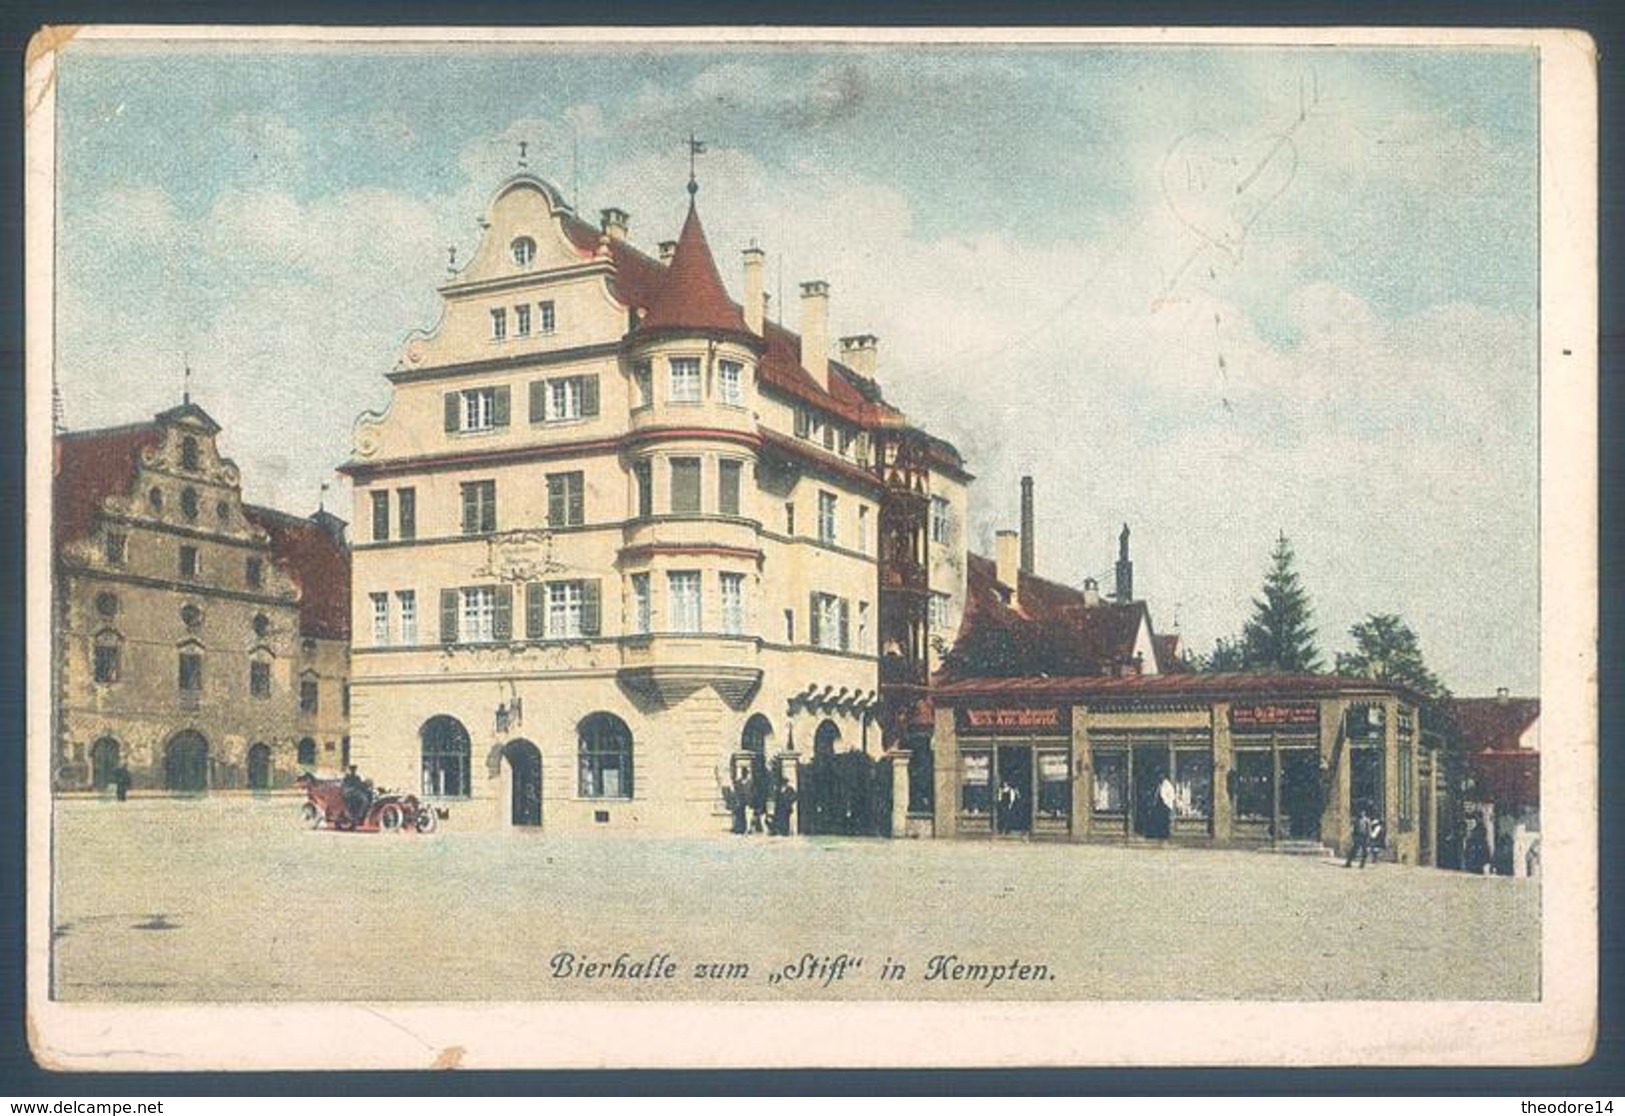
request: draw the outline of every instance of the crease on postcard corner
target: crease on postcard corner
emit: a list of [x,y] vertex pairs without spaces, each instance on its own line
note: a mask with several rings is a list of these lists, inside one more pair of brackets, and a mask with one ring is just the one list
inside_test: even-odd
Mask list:
[[[44,26],[30,38],[25,54],[24,72],[29,75],[41,60],[59,53],[82,29],[82,25]],[[25,98],[24,121],[29,121],[54,85],[57,69],[53,59],[35,79],[27,81],[27,94]]]

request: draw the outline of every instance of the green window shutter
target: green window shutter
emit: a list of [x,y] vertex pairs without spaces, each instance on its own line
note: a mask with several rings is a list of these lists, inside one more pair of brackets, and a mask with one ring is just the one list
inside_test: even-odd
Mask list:
[[481,510],[481,530],[485,532],[493,532],[497,531],[496,481],[482,482],[482,490],[484,498]]
[[546,586],[541,583],[530,583],[525,586],[526,620],[526,637],[535,640],[545,638],[545,612]]
[[494,397],[493,418],[495,427],[507,427],[510,423],[511,397],[511,387],[504,385],[494,388]]
[[548,507],[547,516],[548,526],[555,528],[566,525],[567,510],[564,474],[549,474],[546,479],[547,485]]
[[529,420],[532,424],[545,422],[546,393],[547,383],[544,379],[529,382]]
[[808,623],[809,643],[816,646],[820,643],[821,631],[821,622],[818,594],[813,592],[809,597]]
[[493,632],[495,641],[506,642],[512,639],[513,590],[511,585],[504,584],[496,587]]
[[441,612],[441,642],[448,644],[456,643],[459,611],[459,592],[455,589],[442,589],[440,594]]
[[581,408],[583,417],[592,417],[599,415],[599,378],[596,374],[582,377],[581,390]]
[[839,602],[839,621],[838,646],[843,651],[850,651],[850,603],[848,599],[842,598]]
[[467,534],[477,533],[479,529],[479,501],[477,495],[477,484],[466,483],[461,486],[462,502],[462,533]]
[[597,578],[581,582],[582,602],[581,628],[583,636],[597,636],[601,634],[601,583]]
[[567,474],[568,522],[573,525],[584,525],[584,474],[580,472]]
[[453,433],[459,430],[460,424],[460,392],[447,392],[444,396],[444,428],[446,433]]

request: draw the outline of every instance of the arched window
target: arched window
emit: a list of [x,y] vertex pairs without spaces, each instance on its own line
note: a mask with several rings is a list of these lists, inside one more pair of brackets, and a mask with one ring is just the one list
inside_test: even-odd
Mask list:
[[471,741],[467,730],[456,718],[440,714],[427,720],[420,730],[423,794],[444,797],[467,797],[470,793],[470,769]]
[[631,798],[633,790],[633,742],[630,728],[618,717],[608,712],[599,712],[584,718],[578,728],[579,794],[585,798]]
[[303,768],[313,768],[317,761],[317,746],[315,740],[310,737],[304,737],[297,744],[297,763]]
[[182,439],[181,446],[181,468],[190,471],[198,470],[199,465],[198,441],[193,436],[187,436]]
[[266,790],[270,788],[272,779],[271,749],[263,743],[256,743],[249,748],[247,754],[247,781],[249,790]]
[[536,244],[534,240],[527,236],[522,236],[513,240],[510,247],[512,258],[515,264],[521,267],[527,266],[533,262],[535,256]]
[[120,680],[122,665],[122,638],[118,632],[111,629],[105,629],[95,634],[92,661],[94,682],[101,684],[111,684]]
[[772,738],[773,730],[771,722],[765,715],[758,713],[751,716],[747,721],[742,732],[741,745],[743,750],[759,756],[765,756],[768,744]]
[[832,720],[826,719],[819,724],[815,733],[814,744],[814,752],[815,758],[832,757],[841,738],[839,727]]

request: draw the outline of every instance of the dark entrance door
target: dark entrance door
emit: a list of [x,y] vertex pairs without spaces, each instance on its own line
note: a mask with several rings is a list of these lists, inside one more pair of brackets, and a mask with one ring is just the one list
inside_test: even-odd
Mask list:
[[271,751],[265,744],[255,744],[249,750],[247,756],[247,775],[249,790],[268,790],[271,784]]
[[542,823],[542,763],[539,749],[527,740],[514,740],[504,747],[503,755],[508,763],[511,783],[510,820],[513,826],[539,827]]
[[113,786],[115,782],[114,772],[119,765],[119,743],[114,739],[107,736],[96,741],[91,750],[92,776],[92,784],[95,789],[100,790]]
[[1171,820],[1159,794],[1162,782],[1170,776],[1169,761],[1166,747],[1137,747],[1133,754],[1134,812],[1134,832],[1140,836],[1156,838],[1168,837]]
[[1318,751],[1311,749],[1284,750],[1280,754],[1280,803],[1286,837],[1294,839],[1319,839],[1321,834],[1321,818],[1323,803]]
[[202,793],[208,789],[208,746],[204,737],[195,731],[187,730],[172,737],[165,749],[164,764],[166,790],[184,793]]
[[997,833],[1030,833],[1032,827],[1033,805],[1032,750],[1026,746],[1000,746],[997,751],[997,780],[996,811]]

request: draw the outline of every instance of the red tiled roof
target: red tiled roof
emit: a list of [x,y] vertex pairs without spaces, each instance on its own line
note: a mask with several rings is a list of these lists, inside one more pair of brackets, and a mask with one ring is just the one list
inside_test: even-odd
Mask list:
[[312,638],[348,640],[350,636],[350,555],[327,531],[311,520],[266,507],[244,504],[246,518],[269,533],[274,560],[290,574],[300,591],[299,605],[301,634]]
[[1185,672],[1154,675],[992,678],[963,679],[938,685],[933,694],[939,700],[960,697],[1025,697],[1058,700],[1088,696],[1202,699],[1218,699],[1228,697],[1291,697],[1306,698],[1331,697],[1355,693],[1407,693],[1394,683],[1334,675],[1237,672],[1208,674]]
[[728,296],[709,248],[697,209],[692,200],[662,286],[655,294],[637,328],[638,332],[647,334],[664,330],[713,331],[745,335],[749,333],[739,309]]
[[159,445],[162,430],[154,421],[105,429],[59,435],[55,442],[56,457],[53,487],[54,537],[57,548],[88,535],[106,498],[129,493],[135,482],[141,452]]
[[1515,698],[1455,698],[1448,704],[1469,751],[1500,750],[1518,750],[1520,737],[1538,720],[1540,709],[1539,699]]
[[1522,749],[1474,752],[1468,756],[1468,766],[1478,796],[1489,799],[1501,809],[1539,806],[1540,753],[1531,749]]

